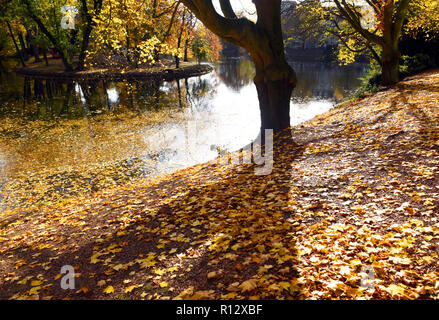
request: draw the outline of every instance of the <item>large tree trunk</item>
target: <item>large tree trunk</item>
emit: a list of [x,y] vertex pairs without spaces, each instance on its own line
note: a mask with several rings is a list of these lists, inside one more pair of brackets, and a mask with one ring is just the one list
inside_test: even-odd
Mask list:
[[290,99],[297,82],[295,72],[287,62],[286,59],[281,25],[280,2],[263,1],[259,0],[254,2],[258,11],[258,20],[256,24],[257,31],[256,38],[257,42],[248,47],[250,53],[255,64],[256,74],[254,81],[257,90],[261,115],[261,133],[263,134],[265,129],[272,129],[276,133],[290,126]]
[[395,48],[390,48],[384,47],[382,57],[382,84],[386,86],[392,85],[398,83],[400,78],[399,69],[400,54],[399,49],[397,44]]
[[[254,81],[258,94],[259,104],[261,115],[261,132],[265,129],[272,129],[275,133],[290,126],[290,98],[296,83],[296,79],[292,70],[285,61],[284,67],[278,66],[268,70],[256,70],[256,76]],[[286,72],[286,70],[290,70],[290,72]]]

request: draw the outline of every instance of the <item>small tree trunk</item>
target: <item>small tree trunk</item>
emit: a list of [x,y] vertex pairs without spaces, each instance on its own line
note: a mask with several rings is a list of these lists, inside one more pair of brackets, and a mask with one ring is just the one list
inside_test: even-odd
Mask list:
[[47,49],[44,49],[43,51],[43,55],[45,62],[46,66],[50,66],[49,65],[47,54]]
[[71,62],[67,59],[68,53],[66,54],[65,52],[61,51],[60,50],[61,59],[64,66],[65,70],[66,71],[68,72],[73,71],[73,67]]
[[185,41],[184,56],[184,62],[188,62],[188,53],[189,41],[187,38]]
[[92,31],[92,27],[91,26],[87,26],[84,31],[83,33],[83,37],[82,41],[81,48],[78,60],[78,64],[77,69],[78,71],[85,70],[85,64],[86,52],[89,46],[90,35]]
[[17,34],[19,35],[18,36],[21,48],[21,54],[23,58],[25,61],[29,60],[29,56],[25,41],[21,32]]
[[38,46],[34,45],[32,45],[31,48],[32,53],[35,59],[35,63],[41,62],[41,60],[39,56],[40,52],[38,51],[40,51]]
[[177,69],[180,68],[180,59],[176,54],[175,59],[175,64]]
[[16,49],[17,55],[20,60],[21,63],[23,67],[26,67],[23,56],[22,57],[22,52],[20,51],[14,36],[10,23],[7,21],[6,21],[10,34]]

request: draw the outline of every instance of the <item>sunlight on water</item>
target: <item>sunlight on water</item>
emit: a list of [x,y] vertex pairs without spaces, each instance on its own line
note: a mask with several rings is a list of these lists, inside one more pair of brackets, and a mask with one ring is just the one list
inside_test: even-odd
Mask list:
[[[260,118],[257,97],[253,86],[246,86],[238,92],[229,89],[224,83],[220,83],[217,87],[207,103],[209,104],[208,109],[204,108],[203,102],[188,111],[190,119],[181,123],[163,124],[164,128],[149,130],[144,134],[145,143],[155,150],[161,150],[164,154],[160,165],[162,170],[170,171],[214,159],[218,154],[217,149],[232,151],[239,149],[252,141],[258,134],[260,126]],[[213,73],[200,78],[212,83],[217,80],[217,74]],[[189,85],[193,84],[199,80],[191,79]]]
[[106,89],[107,93],[107,95],[110,103],[113,104],[117,104],[117,103],[119,99],[119,93],[116,88]]
[[317,115],[321,114],[331,109],[334,105],[334,101],[322,100],[312,100],[306,103],[292,103],[291,105],[290,114],[291,120],[290,122],[292,126],[294,126],[312,119]]
[[[166,172],[171,173],[176,170],[215,159],[219,152],[234,151],[252,142],[258,136],[260,125],[260,114],[256,89],[253,83],[254,67],[249,60],[242,59],[220,63],[214,72],[202,76],[170,82],[151,81],[115,82],[96,81],[92,82],[66,83],[8,76],[6,86],[0,87],[0,101],[3,107],[0,111],[0,171],[2,190],[15,190],[13,194],[22,189],[20,179],[34,181],[31,188],[45,194],[77,189],[79,185],[71,184],[70,179],[77,179],[80,187],[98,189],[110,183],[122,183],[133,178],[153,176]],[[329,69],[319,64],[307,64],[301,63],[294,66],[300,80],[293,94],[291,105],[291,125],[296,125],[328,110],[336,103],[336,99],[344,96],[355,88],[364,69]],[[60,174],[71,177],[59,185],[53,185],[52,180]]]

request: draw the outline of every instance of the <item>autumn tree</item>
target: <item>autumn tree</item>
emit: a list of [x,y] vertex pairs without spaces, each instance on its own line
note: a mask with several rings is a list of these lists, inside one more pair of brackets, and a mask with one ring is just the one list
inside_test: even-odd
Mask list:
[[208,58],[209,54],[209,45],[206,39],[201,36],[202,35],[197,34],[197,35],[193,41],[192,46],[192,51],[199,64],[200,64],[202,60],[206,60]]
[[183,45],[186,45],[187,43],[190,32],[194,28],[195,24],[195,20],[191,12],[185,8],[183,8],[179,15],[178,23],[176,23],[176,30],[175,34],[177,46],[177,51],[174,56],[176,68],[180,68],[180,60],[182,56],[183,58],[182,49]]
[[220,0],[222,15],[217,12],[211,0],[181,0],[208,29],[226,41],[244,48],[249,52],[255,65],[256,73],[254,80],[258,94],[261,116],[261,132],[265,129],[272,129],[276,132],[290,126],[290,98],[297,81],[294,70],[289,66],[285,58],[284,45],[281,24],[281,0],[253,0],[257,11],[257,21],[253,22],[246,18],[237,16],[229,0]]
[[321,4],[319,0],[307,0],[295,5],[289,5],[284,11],[282,15],[283,19],[284,31],[288,35],[287,42],[297,41],[301,43],[304,49],[308,42],[319,42],[322,38],[326,30],[326,25],[325,20],[321,18]]
[[60,12],[63,2],[58,0],[54,1],[17,0],[14,4],[20,7],[20,11],[17,11],[18,17],[25,20],[29,20],[35,24],[41,32],[50,42],[59,53],[66,71],[73,71],[72,54],[72,44],[74,41],[70,38],[71,34],[66,30],[61,30],[60,22],[62,17]]
[[[103,0],[79,0],[79,14],[64,11],[66,4],[76,4],[76,1],[48,0],[8,0],[11,20],[23,26],[31,37],[27,41],[31,48],[36,61],[39,61],[39,48],[43,48],[43,53],[46,57],[46,49],[50,47],[59,52],[66,71],[71,71],[75,69],[74,60],[75,55],[79,55],[76,68],[81,70],[84,66],[84,61],[89,44],[91,35],[96,24],[95,19],[102,9]],[[72,24],[73,29],[63,27],[62,23],[66,18],[79,21]],[[24,47],[24,41],[20,40],[21,46]],[[68,16],[64,15],[68,12]]]
[[174,55],[176,52],[176,43],[175,38],[171,37],[176,28],[180,2],[171,0],[147,0],[143,1],[133,0],[120,1],[116,0],[104,0],[104,4],[100,14],[96,19],[96,30],[93,45],[89,53],[90,58],[96,60],[99,55],[108,56],[112,55],[125,57],[128,63],[138,67],[141,63],[152,64],[159,61],[160,54],[169,54]]
[[93,29],[97,26],[96,19],[100,14],[102,9],[103,0],[93,0],[90,6],[87,0],[81,0],[81,6],[82,28],[82,39],[80,51],[78,59],[78,64],[77,69],[82,71],[85,67],[85,61],[87,53],[89,46],[90,39]]
[[439,0],[417,0],[410,3],[409,11],[407,21],[406,27],[406,32],[410,34],[412,37],[416,37],[418,33],[422,33],[429,38],[435,35],[439,34]]
[[372,26],[364,23],[364,16],[359,1],[339,0],[328,0],[324,2],[328,7],[332,7],[336,10],[336,14],[343,18],[355,31],[360,36],[365,40],[366,44],[373,44],[378,46],[381,52],[380,59],[380,63],[382,70],[382,85],[390,85],[399,81],[399,65],[401,54],[400,55],[399,43],[402,32],[403,25],[408,13],[411,0],[366,0],[367,5],[372,8],[376,23]]

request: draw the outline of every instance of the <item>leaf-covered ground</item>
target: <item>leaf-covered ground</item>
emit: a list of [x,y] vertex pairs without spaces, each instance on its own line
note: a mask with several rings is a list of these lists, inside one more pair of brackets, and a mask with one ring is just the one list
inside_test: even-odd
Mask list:
[[[339,107],[283,134],[276,143],[274,169],[270,176],[256,176],[252,165],[201,165],[141,183],[127,183],[124,187],[106,188],[92,195],[75,195],[62,201],[9,209],[0,214],[0,298],[7,299],[249,299],[415,299],[439,297],[439,220],[439,72],[431,72],[407,80],[394,87],[361,101]],[[71,265],[75,268],[76,290],[63,290],[60,286],[62,265]]]

